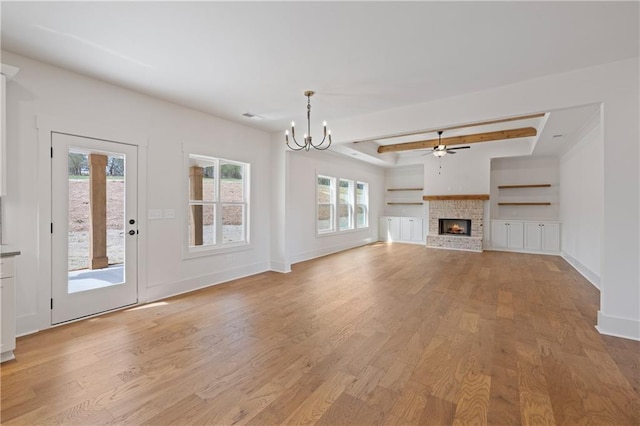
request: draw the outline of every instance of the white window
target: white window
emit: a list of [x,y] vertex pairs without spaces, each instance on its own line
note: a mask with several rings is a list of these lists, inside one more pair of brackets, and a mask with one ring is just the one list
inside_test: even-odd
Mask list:
[[368,183],[362,182],[356,182],[356,227],[361,228],[368,227],[368,223],[369,219],[368,214],[369,201],[368,192]]
[[336,187],[336,179],[332,177],[318,175],[316,188],[317,196],[317,233],[327,233],[335,231],[335,209]]
[[339,179],[339,231],[354,229],[354,184],[353,180]]
[[189,199],[188,244],[189,252],[197,252],[209,249],[244,245],[248,243],[248,223],[249,201],[248,191],[249,173],[249,164],[206,156],[191,154],[188,157],[188,169],[189,179],[188,183]]
[[316,187],[317,213],[316,227],[318,235],[333,234],[339,232],[367,228],[369,224],[369,191],[368,183],[323,175],[317,175]]

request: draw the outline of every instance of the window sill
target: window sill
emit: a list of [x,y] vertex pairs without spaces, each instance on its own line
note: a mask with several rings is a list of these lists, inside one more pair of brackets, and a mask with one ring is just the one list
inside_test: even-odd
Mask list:
[[195,248],[189,247],[183,250],[182,260],[185,260],[204,257],[212,256],[243,251],[250,250],[252,247],[250,243],[246,242],[240,243],[226,244],[223,246],[210,246],[199,248]]

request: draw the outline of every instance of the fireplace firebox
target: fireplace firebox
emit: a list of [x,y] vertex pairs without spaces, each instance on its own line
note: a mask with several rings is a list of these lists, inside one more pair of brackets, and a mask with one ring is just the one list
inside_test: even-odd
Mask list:
[[467,219],[439,219],[439,235],[452,235],[467,236],[471,236],[471,220]]

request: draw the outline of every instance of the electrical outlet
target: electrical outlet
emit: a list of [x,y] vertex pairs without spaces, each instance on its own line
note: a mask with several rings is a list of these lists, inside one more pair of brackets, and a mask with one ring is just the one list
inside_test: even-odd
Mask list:
[[173,209],[165,209],[164,212],[164,218],[167,219],[175,219],[176,215],[175,210]]

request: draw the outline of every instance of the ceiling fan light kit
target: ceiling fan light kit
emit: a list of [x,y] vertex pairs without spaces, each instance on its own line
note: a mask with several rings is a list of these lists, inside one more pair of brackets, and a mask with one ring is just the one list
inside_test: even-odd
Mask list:
[[[312,148],[319,150],[325,150],[329,148],[332,142],[331,131],[327,129],[327,124],[325,120],[323,123],[323,138],[321,142],[317,144],[313,144],[310,129],[310,121],[311,111],[310,98],[314,95],[314,91],[309,90],[304,92],[304,96],[306,96],[308,101],[307,106],[307,133],[304,134],[304,144],[299,144],[295,137],[295,122],[292,121],[291,126],[291,139],[294,143],[290,145],[289,134],[289,130],[285,131],[285,142],[288,148],[295,151],[305,150],[308,151]],[[328,142],[325,146],[324,144],[328,137]]]
[[449,148],[445,145],[442,144],[442,136],[443,132],[441,129],[438,133],[438,145],[432,148],[432,150],[427,153],[432,153],[436,157],[440,158],[448,154],[453,154],[457,153],[453,150],[463,149],[467,149],[471,146],[467,146],[459,147]]

